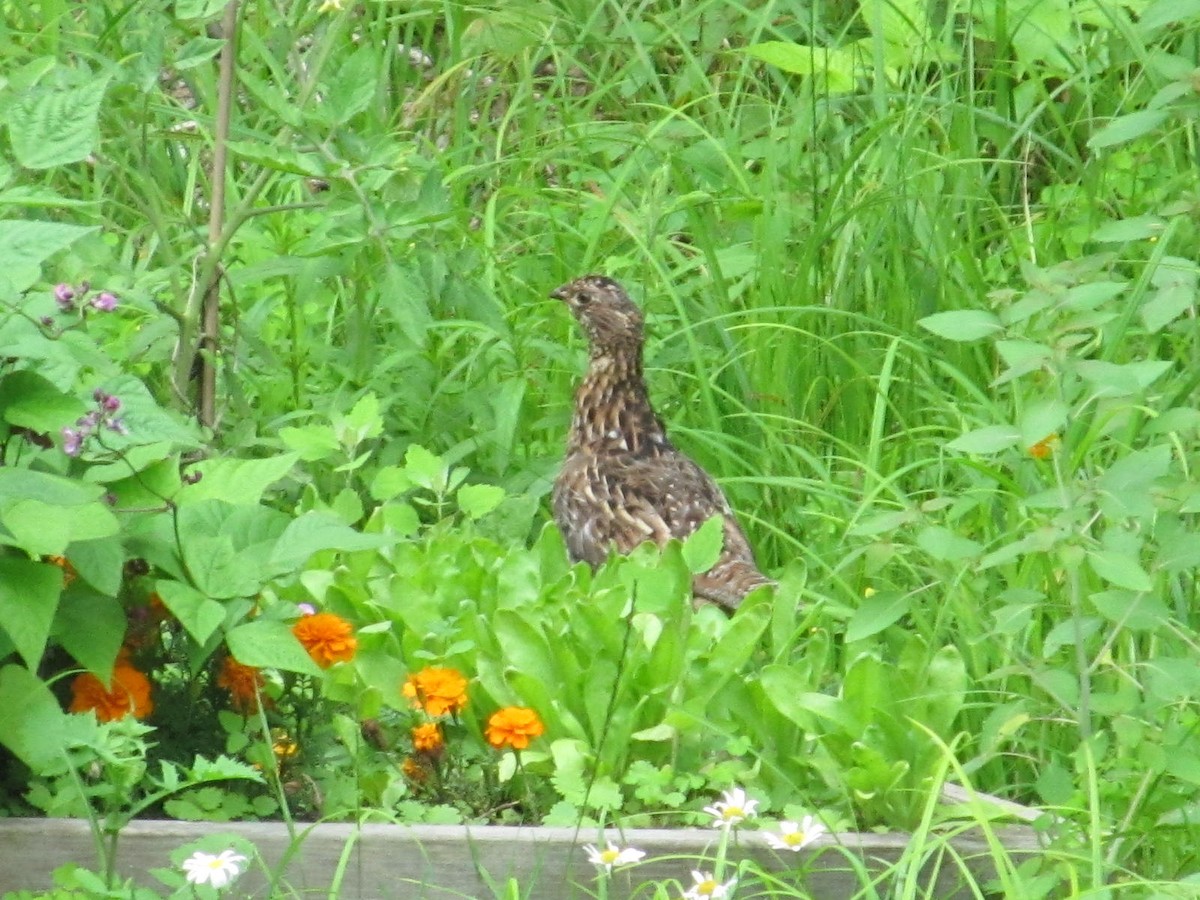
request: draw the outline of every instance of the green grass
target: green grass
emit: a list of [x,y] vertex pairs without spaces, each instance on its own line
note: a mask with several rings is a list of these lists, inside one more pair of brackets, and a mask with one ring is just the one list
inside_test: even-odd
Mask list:
[[[329,420],[368,391],[382,399],[385,430],[364,470],[311,467],[304,478],[326,499],[345,488],[363,494],[374,472],[417,442],[515,495],[542,501],[555,471],[582,362],[582,342],[549,290],[575,275],[600,270],[626,283],[648,311],[650,389],[679,443],[720,478],[769,571],[789,572],[827,650],[820,688],[834,694],[861,653],[895,661],[908,635],[921,635],[927,666],[944,647],[958,654],[970,687],[951,731],[971,736],[958,755],[976,788],[1044,807],[1073,824],[1053,871],[1072,896],[1174,896],[1167,884],[1196,871],[1197,679],[1183,674],[1197,649],[1194,570],[1195,364],[1194,98],[1183,89],[1200,37],[1198,15],[1143,3],[1103,4],[1047,24],[1035,3],[943,4],[933,19],[906,3],[915,31],[886,3],[585,2],[529,2],[365,4],[322,15],[315,4],[248,3],[243,11],[222,288],[222,340],[215,452],[259,456],[281,451],[280,427]],[[103,337],[167,404],[191,411],[190,351],[174,353],[179,326],[194,330],[207,225],[218,70],[207,60],[178,70],[198,105],[189,110],[158,89],[159,72],[203,45],[203,27],[143,4],[4,4],[3,104],[34,82],[110,75],[92,159],[32,170],[0,157],[3,217],[51,218],[101,227],[55,263],[50,282],[89,278],[120,290],[131,311]],[[1020,423],[1045,403],[1063,403],[1061,452],[1041,463],[1023,452],[1039,435],[999,452],[966,453],[947,445],[976,427]],[[862,66],[850,89],[763,63],[744,48],[767,40],[857,50]],[[974,341],[943,340],[918,324],[926,315],[988,309],[1007,315],[1004,333]],[[1172,364],[1162,378],[1123,393],[1083,363],[1153,360]],[[1115,117],[1160,107],[1163,120],[1124,139],[1090,141]],[[1044,344],[1052,353],[1024,374],[1004,379],[1014,349],[996,339]],[[808,645],[791,634],[765,661],[797,666]],[[524,544],[547,518],[544,501],[506,536]],[[1153,448],[1163,448],[1168,467],[1150,482],[1137,481]],[[1077,297],[1110,280],[1129,284],[1106,300]],[[1011,309],[1042,291],[1054,302],[1026,315]],[[1113,237],[1102,229],[1143,216],[1161,218]],[[821,765],[848,765],[806,732]],[[1171,311],[1157,328],[1141,315],[1152,300]],[[863,600],[868,589],[895,600],[889,609]],[[1112,565],[1135,560],[1151,582]]]

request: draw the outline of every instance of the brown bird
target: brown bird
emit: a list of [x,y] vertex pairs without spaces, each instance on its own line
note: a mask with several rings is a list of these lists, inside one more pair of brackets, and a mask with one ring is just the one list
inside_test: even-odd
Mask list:
[[693,580],[695,597],[735,610],[749,590],[772,582],[757,569],[751,548],[723,493],[711,477],[672,444],[649,400],[643,372],[644,321],[642,313],[616,281],[600,275],[586,275],[554,290],[549,296],[565,302],[581,325],[590,346],[587,373],[577,391],[565,462],[552,490],[554,515],[572,559],[598,566],[612,549],[625,554],[647,540],[662,546],[671,538],[684,539],[715,514],[724,518],[724,547],[715,567]]

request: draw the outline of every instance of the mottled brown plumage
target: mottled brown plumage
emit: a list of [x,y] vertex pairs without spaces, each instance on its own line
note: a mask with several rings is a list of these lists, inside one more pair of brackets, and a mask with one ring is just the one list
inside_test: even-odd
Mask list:
[[694,579],[694,595],[734,610],[749,590],[772,582],[758,571],[751,549],[722,491],[704,470],[673,446],[650,402],[643,376],[644,317],[619,284],[605,276],[587,275],[557,289],[550,295],[565,302],[581,325],[589,344],[589,368],[576,394],[566,458],[553,490],[553,511],[572,559],[599,565],[612,549],[625,554],[647,540],[662,546],[671,538],[685,538],[715,514],[724,517],[724,548],[715,567]]

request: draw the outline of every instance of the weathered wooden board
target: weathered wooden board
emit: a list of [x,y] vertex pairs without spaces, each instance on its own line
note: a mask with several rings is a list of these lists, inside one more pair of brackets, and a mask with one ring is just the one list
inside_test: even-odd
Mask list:
[[[483,898],[502,897],[505,881],[513,879],[526,900],[564,900],[594,896],[596,871],[586,860],[582,845],[598,842],[598,833],[560,828],[482,827],[322,824],[297,824],[302,843],[285,868],[286,896],[328,896],[337,871],[344,873],[336,894],[338,900]],[[799,853],[778,854],[766,848],[756,833],[743,830],[730,850],[730,860],[753,858],[765,868],[786,878],[789,872],[805,869],[804,885],[817,900],[844,900],[863,882],[856,868],[877,872],[900,857],[908,841],[906,835],[830,834]],[[0,891],[51,888],[53,869],[69,861],[96,869],[93,841],[85,821],[62,819],[0,819]],[[196,823],[172,821],[138,821],[123,831],[118,856],[119,872],[148,887],[158,884],[148,871],[171,866],[170,852],[185,844],[213,833],[233,833],[252,841],[268,865],[276,868],[292,843],[285,826],[279,823]],[[613,842],[647,851],[647,862],[613,876],[608,898],[650,897],[649,883],[675,878],[686,890],[694,868],[710,869],[719,836],[715,830],[636,830],[605,833]],[[961,873],[968,868],[978,880],[987,880],[993,871],[987,841],[979,834],[958,837],[930,856],[920,882],[936,889],[928,895],[949,900],[970,896],[961,889]],[[996,832],[1009,852],[1019,857],[1036,852],[1037,841],[1029,828],[1008,828]],[[250,870],[223,897],[268,897],[263,874]]]

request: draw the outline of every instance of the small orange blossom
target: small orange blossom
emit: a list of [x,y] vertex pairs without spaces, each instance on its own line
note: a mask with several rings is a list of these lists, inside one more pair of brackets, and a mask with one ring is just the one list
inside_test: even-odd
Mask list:
[[69,707],[69,712],[81,712],[94,711],[100,722],[114,721],[130,715],[140,719],[149,716],[155,707],[150,696],[151,687],[147,676],[120,658],[114,667],[110,687],[106,685],[91,672],[78,675],[71,683],[72,700]]
[[357,642],[350,623],[333,613],[318,613],[304,616],[292,626],[293,633],[304,647],[312,659],[322,668],[328,668],[337,662],[348,662],[354,658],[357,648]]
[[531,709],[523,707],[506,707],[493,714],[489,719],[486,730],[486,738],[491,745],[499,750],[508,745],[519,751],[527,748],[531,740],[543,734],[544,726],[536,712]]
[[467,703],[467,679],[455,669],[446,667],[427,667],[408,677],[402,688],[403,695],[412,700],[415,707],[424,709],[427,714],[433,716],[455,714],[463,709]]

